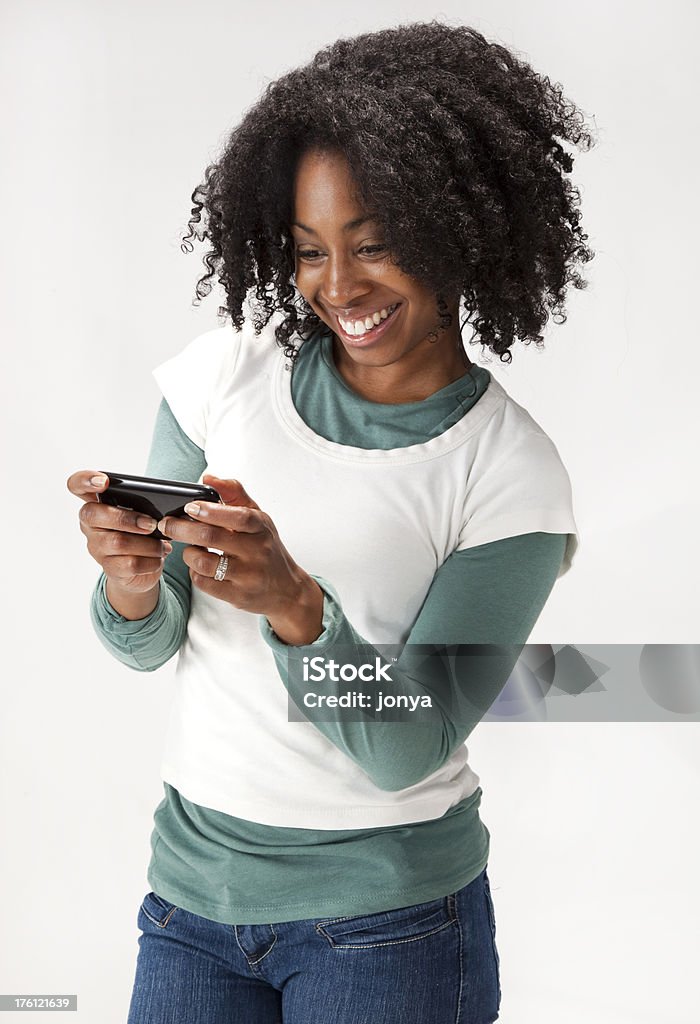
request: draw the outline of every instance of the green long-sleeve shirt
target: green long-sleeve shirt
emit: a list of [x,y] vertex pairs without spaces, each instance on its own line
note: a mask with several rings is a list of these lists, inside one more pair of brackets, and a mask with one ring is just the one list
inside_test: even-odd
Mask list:
[[[436,820],[390,827],[333,831],[286,828],[251,822],[193,804],[165,782],[165,797],[156,810],[148,879],[155,891],[186,909],[225,923],[255,923],[378,911],[430,899],[451,892],[475,878],[488,860],[488,832],[478,816],[481,789]],[[565,547],[565,536],[532,532],[452,554],[439,569],[422,608],[414,641],[429,644],[495,643],[513,645],[525,643],[555,581]],[[393,448],[421,442],[444,431],[468,411],[488,386],[491,374],[480,366],[422,402],[387,405],[365,401],[349,389],[333,365],[330,334],[303,346],[292,376],[292,394],[297,411],[313,430],[332,441],[367,448]],[[101,641],[122,663],[147,672],[164,664],[178,649],[186,632],[191,583],[181,556],[183,545],[176,542],[166,564],[158,604],[147,618],[128,622],[111,608],[104,593],[104,575],[99,578],[90,608]],[[384,744],[376,742],[376,723],[318,723],[319,728],[359,763],[386,788],[400,788],[431,772],[461,743],[498,694],[493,692],[487,702],[473,701],[476,712],[452,728],[446,743],[436,744],[434,733],[420,727],[407,743],[405,726],[388,725]],[[147,474],[167,478],[197,480],[206,467],[204,453],[183,433],[163,399],[156,420]],[[324,631],[319,642],[360,640],[332,594],[332,581],[319,581],[325,590]],[[295,681],[288,673],[287,649],[261,620],[262,633],[273,649],[284,685],[294,694]],[[469,685],[480,683],[473,667]],[[510,669],[504,661],[502,684]],[[310,652],[312,645],[291,652]]]

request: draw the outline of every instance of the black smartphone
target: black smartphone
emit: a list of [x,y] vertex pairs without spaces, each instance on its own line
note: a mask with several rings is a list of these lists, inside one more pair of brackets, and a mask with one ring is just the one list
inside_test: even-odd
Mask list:
[[[223,504],[223,500],[214,488],[196,483],[122,474],[101,470],[109,479],[109,486],[97,495],[99,501],[109,505],[132,510],[148,515],[158,520],[166,516],[176,516],[189,518],[184,511],[184,505],[193,500],[201,500]],[[149,536],[165,539],[157,528]]]

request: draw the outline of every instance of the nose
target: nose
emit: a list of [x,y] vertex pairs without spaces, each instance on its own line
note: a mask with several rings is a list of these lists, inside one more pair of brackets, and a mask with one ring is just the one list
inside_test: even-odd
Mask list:
[[328,304],[337,308],[351,307],[357,304],[357,300],[367,292],[367,282],[364,278],[364,268],[351,258],[344,255],[329,255],[323,268],[320,291]]

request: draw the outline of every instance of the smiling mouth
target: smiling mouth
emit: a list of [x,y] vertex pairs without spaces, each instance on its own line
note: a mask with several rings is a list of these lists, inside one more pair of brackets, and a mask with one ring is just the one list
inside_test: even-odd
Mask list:
[[336,331],[341,335],[343,339],[352,344],[359,345],[377,338],[383,334],[386,329],[391,325],[403,303],[396,303],[393,307],[392,312],[384,319],[369,329],[360,334],[348,334],[343,327],[337,315],[332,316],[336,323]]

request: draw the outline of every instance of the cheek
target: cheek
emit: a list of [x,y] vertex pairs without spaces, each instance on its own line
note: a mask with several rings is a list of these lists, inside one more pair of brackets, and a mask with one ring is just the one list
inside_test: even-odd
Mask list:
[[415,299],[411,305],[412,313],[414,322],[422,328],[428,330],[434,327],[439,318],[437,307],[437,302],[422,296],[418,299]]
[[315,291],[315,287],[313,279],[313,274],[309,273],[309,268],[303,264],[297,263],[295,270],[295,274],[294,281],[296,288],[307,302],[311,303]]

